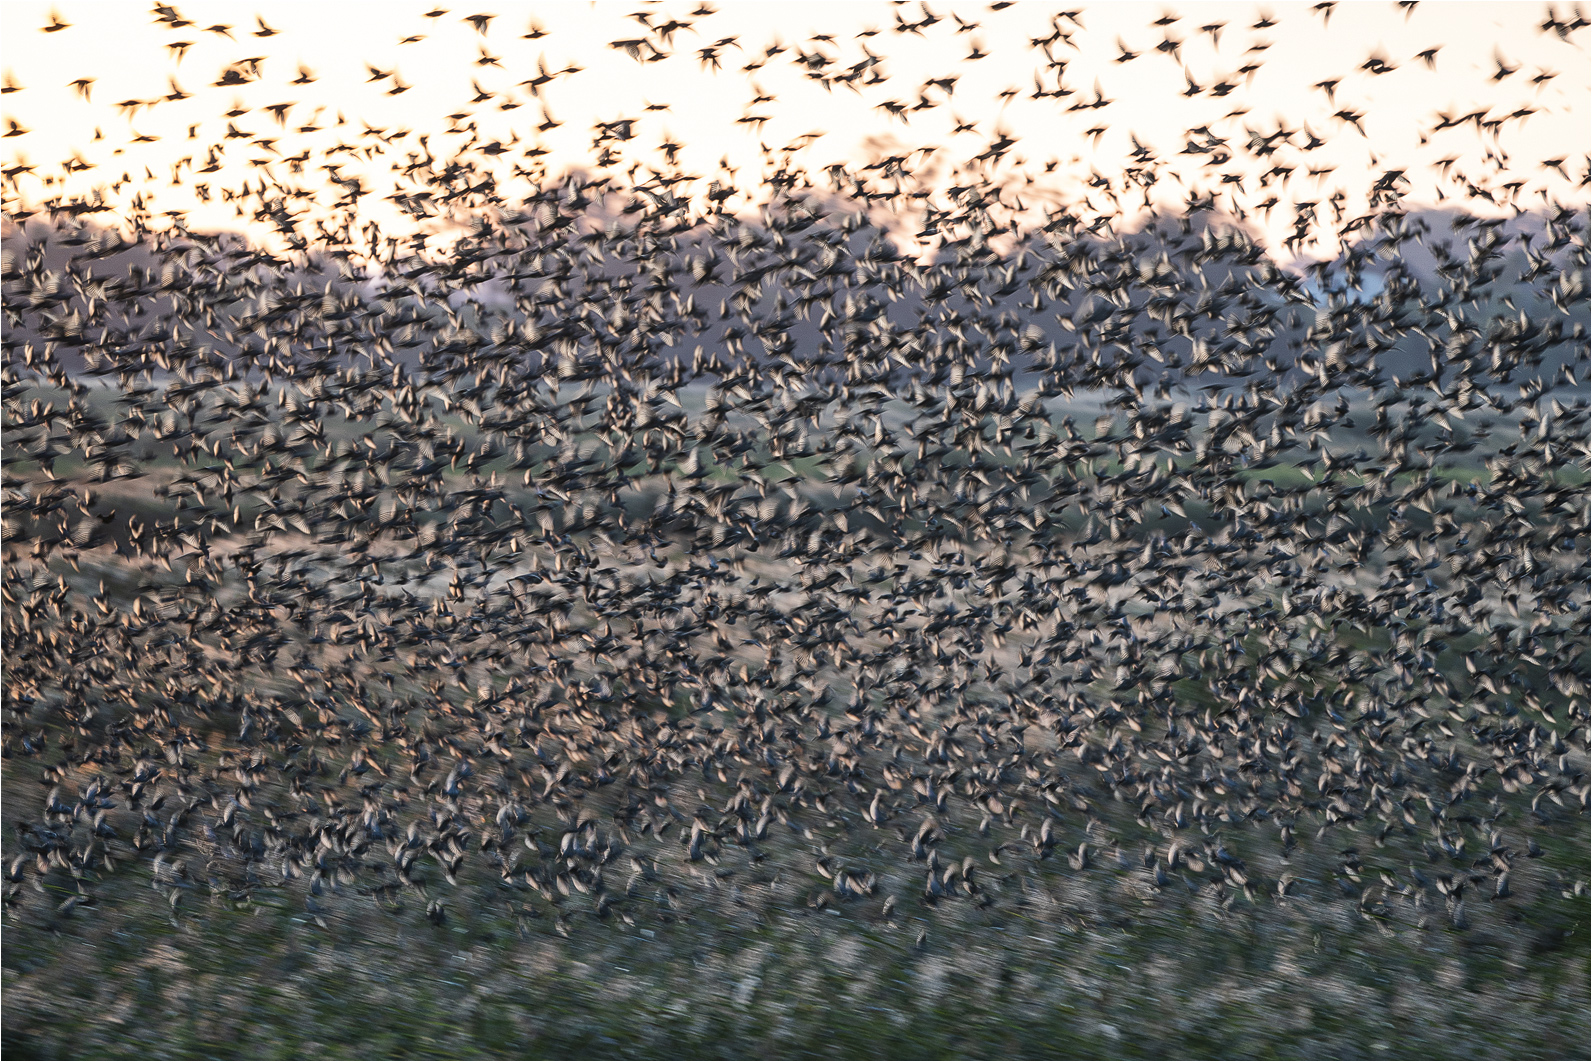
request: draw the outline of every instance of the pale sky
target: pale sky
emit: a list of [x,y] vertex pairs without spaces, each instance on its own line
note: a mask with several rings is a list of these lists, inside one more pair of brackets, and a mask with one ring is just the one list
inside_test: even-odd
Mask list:
[[[462,141],[446,116],[472,111],[480,141],[515,141],[497,168],[506,177],[527,146],[541,144],[549,170],[594,169],[593,124],[633,117],[635,139],[614,145],[629,159],[656,162],[664,139],[679,143],[681,164],[707,181],[727,159],[743,192],[757,197],[760,141],[776,148],[817,132],[799,156],[811,167],[867,161],[872,151],[912,152],[916,176],[943,187],[958,183],[954,171],[1004,133],[1015,140],[1008,163],[1067,198],[1108,206],[1086,183],[1095,172],[1120,181],[1134,135],[1187,183],[1199,183],[1206,156],[1182,155],[1186,130],[1202,124],[1240,150],[1235,161],[1203,172],[1210,188],[1223,168],[1247,178],[1226,190],[1242,208],[1276,195],[1283,207],[1250,223],[1273,244],[1287,231],[1293,202],[1345,192],[1351,212],[1378,174],[1406,168],[1415,205],[1465,193],[1456,175],[1492,188],[1520,179],[1517,203],[1585,202],[1590,134],[1588,32],[1543,33],[1543,3],[1420,3],[1410,14],[1386,1],[1338,4],[1326,25],[1310,4],[1019,4],[992,13],[989,3],[930,3],[940,21],[909,34],[891,27],[925,18],[921,4],[747,0],[702,19],[688,3],[475,3],[426,19],[437,3],[177,3],[185,27],[158,24],[147,3],[0,4],[4,70],[22,88],[3,96],[3,115],[28,132],[4,138],[4,166],[35,166],[6,184],[8,210],[60,193],[43,182],[76,153],[93,166],[66,178],[72,195],[131,176],[112,203],[141,190],[156,211],[185,208],[196,228],[240,228],[230,204],[196,204],[189,182],[235,187],[254,173],[252,160],[311,151],[307,173],[295,179],[281,161],[267,167],[275,179],[319,183],[320,152],[339,142],[355,144],[366,125],[410,133],[365,173],[382,179],[423,134],[443,158]],[[833,57],[832,73],[867,58],[864,47],[883,60],[881,85],[825,90],[794,63],[799,50]],[[1051,44],[1068,97],[1031,100],[1038,69],[1048,90],[1058,83],[1032,39],[1049,36],[1056,11],[1075,6],[1084,28],[1062,19],[1069,38]],[[1288,146],[1264,162],[1244,157],[1247,129],[1266,135],[1281,125],[1328,142],[1308,155]],[[646,11],[654,28],[679,19],[668,59],[640,64],[609,42],[657,36],[628,15]],[[1494,136],[1465,124],[1419,141],[1438,115],[1477,112],[1506,120]],[[201,167],[213,142],[228,146],[220,171],[171,183],[176,159]],[[260,56],[258,81],[235,87],[214,85],[229,64]],[[1302,164],[1288,182],[1259,187],[1260,172],[1277,162]],[[540,59],[549,73],[580,65],[532,94],[519,83],[538,76]],[[719,72],[706,71],[698,51],[726,38]],[[881,105],[932,102],[904,124]],[[370,81],[370,67],[393,72],[409,90],[390,96],[393,78]],[[479,12],[496,14],[483,37],[465,18]],[[1397,69],[1378,75],[1361,67],[1374,55]],[[1186,190],[1166,180],[1164,201],[1180,201]],[[1361,113],[1364,136],[1334,111]],[[952,95],[926,81],[956,74]],[[287,102],[283,125],[261,108]],[[562,126],[539,134],[545,107]],[[1562,157],[1569,181],[1540,163]],[[1334,102],[1315,84],[1337,77]],[[45,33],[54,11],[71,28]],[[87,101],[71,81],[94,77]],[[1097,87],[1109,106],[1068,111],[1096,99]],[[494,97],[473,105],[473,81]],[[1437,45],[1434,71],[1417,55]],[[302,63],[318,80],[295,86]],[[761,128],[736,120],[748,114],[768,117]],[[755,88],[775,99],[748,107]],[[1165,27],[1151,23],[1169,12],[1182,17]],[[547,35],[526,40],[533,18]],[[741,71],[753,57],[767,62],[754,73]],[[1453,158],[1446,182],[1434,163]],[[1176,53],[1156,48],[1170,37],[1180,42]],[[171,77],[190,97],[173,101]],[[257,12],[276,33],[260,37]],[[168,45],[191,42],[180,61]],[[1263,13],[1277,25],[1252,29]],[[1215,39],[1200,27],[1224,23]],[[1139,57],[1116,63],[1124,46]],[[987,58],[965,59],[976,43]],[[229,127],[253,136],[224,139]],[[231,38],[205,28],[230,25]],[[1204,91],[1185,96],[1191,78]],[[772,41],[787,49],[767,58]]]

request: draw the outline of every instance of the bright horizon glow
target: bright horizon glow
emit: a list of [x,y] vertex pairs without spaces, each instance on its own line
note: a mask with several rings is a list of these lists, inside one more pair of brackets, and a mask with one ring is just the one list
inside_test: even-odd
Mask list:
[[[6,180],[7,214],[33,209],[54,196],[100,195],[120,213],[141,193],[150,211],[184,210],[193,229],[236,229],[270,245],[270,225],[241,220],[219,190],[262,179],[317,188],[323,152],[339,143],[365,148],[367,127],[399,135],[374,161],[338,154],[340,173],[365,177],[368,215],[396,234],[402,216],[375,209],[393,188],[390,167],[421,146],[446,161],[473,135],[510,150],[481,164],[498,174],[500,195],[523,172],[595,171],[594,124],[634,119],[611,173],[662,165],[659,143],[672,140],[684,171],[738,190],[728,208],[755,213],[766,176],[761,143],[777,150],[819,132],[791,155],[809,173],[901,153],[916,179],[941,192],[963,180],[969,161],[1003,134],[1015,141],[999,169],[978,172],[1019,192],[1030,207],[1065,202],[1130,223],[1143,209],[1121,189],[1135,136],[1166,164],[1151,201],[1176,210],[1194,186],[1218,192],[1219,212],[1238,218],[1277,256],[1292,226],[1294,202],[1343,196],[1343,218],[1364,211],[1370,185],[1387,170],[1405,170],[1408,206],[1479,208],[1466,184],[1497,192],[1516,180],[1515,206],[1586,202],[1589,141],[1587,28],[1562,38],[1541,30],[1542,4],[1421,2],[1409,16],[1391,3],[1340,3],[1326,25],[1310,4],[1199,3],[1086,6],[1051,53],[1064,62],[1065,98],[1031,99],[1037,70],[1048,89],[1058,84],[1032,39],[1050,35],[1054,5],[930,4],[939,21],[918,34],[892,31],[895,20],[924,18],[920,4],[770,1],[727,4],[707,19],[691,16],[695,3],[480,5],[425,19],[430,3],[183,3],[176,6],[194,24],[173,31],[140,3],[10,3],[1,8],[7,74],[24,88],[4,95],[4,116],[28,131],[8,139],[5,167],[35,166]],[[792,62],[799,49],[833,58],[832,72],[866,59],[865,47],[882,59],[882,84],[826,90]],[[640,9],[656,27],[673,19],[694,24],[674,32],[670,59],[640,64],[609,43],[649,33],[628,14]],[[1204,126],[1239,150],[1222,165],[1182,152],[1189,130]],[[1422,136],[1440,114],[1477,113],[1505,121],[1490,135],[1468,124]],[[1294,142],[1263,161],[1243,151],[1252,131],[1261,134],[1292,129]],[[226,65],[262,56],[257,82],[214,87]],[[720,73],[706,71],[697,51],[727,37]],[[575,63],[585,69],[527,91],[542,62],[550,73]],[[787,47],[752,74],[739,69],[775,40]],[[1262,173],[1274,163],[1299,164],[1293,176],[1262,186]],[[883,104],[930,102],[902,123]],[[408,90],[391,96],[392,77],[370,82],[369,67],[394,72]],[[227,149],[215,172],[199,175],[213,142]],[[1397,68],[1381,76],[1360,68],[1375,53]],[[498,14],[483,36],[465,18],[477,11]],[[1325,229],[1310,256],[1331,255],[1337,239]],[[1363,134],[1333,113],[1344,108],[1362,115]],[[42,34],[53,10],[72,28]],[[1177,58],[1156,48],[1169,35],[1182,41]],[[317,75],[315,83],[292,85],[301,63]],[[76,154],[90,167],[68,175],[60,168]],[[1183,17],[1164,29],[1150,23],[1171,9]],[[1308,154],[1296,148],[1311,133],[1326,142]],[[1315,83],[1339,77],[1332,104]],[[956,74],[952,95],[926,81]],[[1250,27],[1265,10],[1278,24],[1260,32]],[[283,159],[308,151],[301,176]],[[212,202],[199,203],[191,188],[207,182]],[[1416,54],[1438,44],[1433,71]],[[70,81],[95,77],[86,100]],[[276,33],[257,38],[256,11]],[[533,16],[547,35],[524,39]],[[179,63],[168,44],[192,41]],[[1069,111],[1097,95],[1110,105]],[[1251,58],[1262,64],[1248,79],[1239,70]],[[280,124],[266,107],[289,102]],[[1139,57],[1119,64],[1119,41]],[[1496,80],[1498,54],[1514,72]],[[1184,96],[1189,77],[1208,91]],[[1566,177],[1541,164],[1560,157]],[[989,57],[964,60],[975,42]],[[561,126],[537,132],[548,112]],[[757,90],[776,99],[747,107]],[[203,28],[230,24],[231,39]],[[477,85],[492,97],[470,104]],[[1224,78],[1233,90],[1210,94]]]

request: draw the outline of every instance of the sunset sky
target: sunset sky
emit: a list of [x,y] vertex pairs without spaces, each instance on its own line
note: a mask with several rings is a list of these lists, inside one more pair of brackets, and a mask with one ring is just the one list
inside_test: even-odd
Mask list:
[[[1031,99],[1038,69],[1049,88],[1057,78],[1032,40],[1050,35],[1057,4],[930,3],[931,25],[899,33],[927,16],[920,3],[726,2],[710,17],[695,16],[696,3],[481,4],[428,18],[436,3],[178,3],[183,28],[157,22],[148,3],[73,3],[1,5],[6,75],[23,88],[4,95],[4,116],[27,132],[5,138],[4,165],[36,168],[7,181],[6,208],[35,204],[63,190],[44,182],[77,153],[90,166],[65,179],[69,195],[100,187],[112,203],[143,189],[156,211],[185,209],[195,227],[241,227],[230,205],[197,203],[187,185],[197,179],[232,188],[249,177],[254,160],[312,152],[302,183],[316,183],[321,151],[373,127],[410,134],[391,145],[381,171],[425,137],[443,157],[463,140],[448,115],[472,111],[478,140],[513,144],[505,164],[536,143],[550,171],[594,167],[593,123],[635,118],[624,158],[656,165],[667,138],[690,173],[732,180],[755,203],[761,179],[759,142],[778,148],[815,132],[799,155],[810,168],[911,151],[917,176],[941,186],[955,184],[956,168],[1004,133],[1015,141],[1006,163],[1056,195],[1108,209],[1091,175],[1120,178],[1135,136],[1187,184],[1218,184],[1207,156],[1182,155],[1186,130],[1203,125],[1241,150],[1253,131],[1308,130],[1326,143],[1308,154],[1286,147],[1265,161],[1239,154],[1224,169],[1245,179],[1224,189],[1239,206],[1322,198],[1343,189],[1352,207],[1385,170],[1406,169],[1414,204],[1464,195],[1464,179],[1492,188],[1520,180],[1515,203],[1587,202],[1590,100],[1587,27],[1562,37],[1541,28],[1548,10],[1571,20],[1569,4],[1422,2],[1409,12],[1389,2],[1340,3],[1326,19],[1309,4],[1082,4],[1051,51],[1064,65],[1065,98]],[[799,49],[832,57],[834,72],[866,58],[865,48],[880,58],[887,81],[855,91],[815,83],[793,61]],[[640,64],[611,42],[650,36],[635,11],[657,27],[679,19],[668,58]],[[1479,112],[1504,121],[1494,135],[1467,124],[1422,137],[1440,115]],[[198,179],[187,169],[173,188],[173,163],[187,156],[198,169],[215,141],[228,145],[221,170]],[[1292,214],[1284,208],[1249,222],[1268,242],[1280,241]],[[258,81],[216,87],[227,65],[258,57]],[[1302,164],[1286,184],[1259,185],[1259,173],[1280,160]],[[550,73],[582,67],[531,92],[521,83],[539,76],[539,62]],[[708,69],[698,51],[725,39],[717,72]],[[884,104],[930,102],[901,122]],[[483,36],[467,18],[496,13]],[[1334,112],[1356,112],[1365,135]],[[1363,66],[1375,58],[1393,68],[1378,75]],[[1317,83],[1338,78],[1332,103]],[[288,103],[281,125],[265,106]],[[952,93],[926,82],[953,75]],[[1567,178],[1541,164],[1561,157]],[[1163,181],[1170,203],[1186,190]],[[1438,46],[1431,69],[1417,53]],[[317,80],[297,85],[301,63]],[[563,125],[538,133],[548,113]],[[473,105],[474,84],[493,96]],[[43,33],[56,15],[70,27]],[[1107,106],[1068,111],[1097,97]],[[371,66],[394,76],[371,81]],[[288,180],[280,161],[267,171]],[[525,39],[534,22],[546,35]],[[1252,29],[1266,15],[1277,25]]]

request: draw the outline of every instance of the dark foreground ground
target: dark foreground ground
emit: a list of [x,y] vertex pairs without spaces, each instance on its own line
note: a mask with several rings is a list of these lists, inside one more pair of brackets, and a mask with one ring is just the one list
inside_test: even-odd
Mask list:
[[[1041,819],[991,820],[961,782],[938,810],[899,791],[894,819],[868,822],[869,793],[780,797],[792,821],[769,824],[767,840],[693,857],[680,816],[645,850],[646,815],[607,864],[609,909],[598,873],[506,883],[472,860],[446,888],[427,858],[409,889],[382,894],[303,864],[294,876],[268,860],[252,891],[229,888],[223,864],[192,858],[181,875],[130,817],[104,850],[107,862],[76,882],[58,868],[8,865],[8,908],[2,934],[5,1058],[1586,1058],[1589,1047],[1588,820],[1578,788],[1490,787],[1461,809],[1447,767],[1376,824],[1301,828],[1298,847],[1278,844],[1276,826],[1217,813],[1195,824],[1146,819],[1132,790],[1079,780],[1074,803],[1052,805],[1056,852],[1027,844]],[[97,768],[73,761],[66,730],[52,730],[52,756],[32,754],[19,725],[5,759],[5,833],[16,838],[69,788],[81,796]],[[184,746],[172,805],[223,815],[183,786],[228,789],[243,758],[215,720]],[[330,757],[312,794],[264,777],[256,808],[359,807],[352,776]],[[964,869],[943,898],[925,898],[922,865],[883,859],[933,812],[943,833],[935,866]],[[653,808],[717,809],[736,792],[704,766],[652,786]],[[104,579],[116,609],[126,611],[119,560],[105,549],[49,573],[86,596]],[[1468,704],[1429,705],[1440,729],[1466,757],[1483,757],[1484,718]],[[837,901],[814,866],[823,857],[880,868],[878,887]],[[1534,693],[1546,733],[1579,735],[1580,701],[1545,685]],[[418,817],[443,775],[424,787],[380,744],[398,803]],[[578,834],[548,806],[521,859],[551,861],[554,843]],[[1316,616],[1344,652],[1389,645],[1390,632]],[[1454,683],[1468,683],[1467,654],[1480,657],[1481,636],[1462,632],[1436,660]],[[1248,855],[1248,880],[1226,881],[1209,856],[1226,844]],[[1257,646],[1246,645],[1230,667],[1258,674]],[[1436,831],[1444,804],[1471,839]],[[1502,898],[1490,850],[1508,860],[1510,888]],[[658,719],[689,733],[694,718],[660,708]],[[1309,736],[1332,735],[1332,716],[1300,723]],[[379,862],[403,837],[399,830],[369,848]],[[1181,679],[1197,715],[1210,692]],[[208,834],[197,850],[221,860],[225,847]],[[1579,741],[1558,770],[1581,771]],[[426,912],[433,898],[444,901],[442,926]],[[180,572],[145,577],[183,588]],[[1045,809],[1039,790],[1022,807]]]
[[[1347,909],[1269,901],[1230,912],[1195,897],[1177,906],[1131,900],[1131,871],[1111,866],[1081,877],[1096,911],[1111,910],[1118,928],[1084,927],[1059,897],[1050,919],[977,913],[931,925],[911,913],[886,924],[796,906],[767,920],[720,920],[706,898],[702,914],[651,930],[592,919],[574,922],[563,938],[542,920],[515,919],[507,904],[434,927],[412,906],[402,914],[352,908],[319,926],[306,915],[265,903],[239,911],[219,896],[172,920],[159,896],[46,927],[7,925],[4,960],[4,1055],[9,1059],[56,1058],[970,1057],[975,1058],[1583,1058],[1588,1048],[1589,940],[1586,897],[1572,888],[1514,908],[1504,928],[1456,930],[1446,919],[1427,930],[1385,931]],[[1575,846],[1586,853],[1586,821]]]

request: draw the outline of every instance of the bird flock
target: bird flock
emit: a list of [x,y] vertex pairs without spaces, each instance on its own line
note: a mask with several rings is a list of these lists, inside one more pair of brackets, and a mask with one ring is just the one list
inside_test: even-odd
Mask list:
[[[1094,177],[1089,201],[1048,205],[1004,163],[1032,147],[999,130],[946,187],[921,179],[912,151],[814,170],[771,148],[754,209],[729,181],[684,172],[667,142],[653,167],[615,167],[641,118],[598,122],[587,169],[547,174],[533,117],[508,141],[476,133],[475,113],[525,105],[581,68],[543,62],[513,88],[482,90],[449,118],[454,141],[340,119],[336,148],[286,156],[293,102],[224,116],[227,131],[173,173],[262,233],[198,231],[136,195],[114,216],[104,196],[20,192],[39,167],[7,163],[4,269],[4,895],[8,917],[58,920],[153,895],[173,916],[279,900],[320,925],[361,903],[424,911],[437,924],[500,912],[571,936],[593,921],[644,927],[724,913],[808,912],[911,927],[955,911],[1087,921],[1102,890],[1150,904],[1334,905],[1385,928],[1456,926],[1548,890],[1586,891],[1536,858],[1585,836],[1588,795],[1588,160],[1545,159],[1571,197],[1531,203],[1498,141],[1517,104],[1435,116],[1428,134],[1471,129],[1495,169],[1442,167],[1457,196],[1440,208],[1409,203],[1404,170],[1371,173],[1362,212],[1307,192],[1323,139],[1303,127],[1234,131],[1242,110],[1187,133],[1208,177],[1174,210],[1150,197],[1171,160],[1138,140],[1122,171]],[[999,4],[896,6],[893,23],[852,43],[826,36],[762,47],[713,33],[713,7],[639,10],[634,36],[611,42],[643,72],[678,53],[736,88],[780,62],[843,98],[888,80],[888,45],[946,34],[980,63]],[[1035,95],[1108,130],[1111,100],[1066,80],[1090,14],[1073,10],[1036,41]],[[1338,253],[1287,268],[1248,229],[1238,195],[1298,217],[1292,251],[1331,229]],[[1114,62],[1178,62],[1184,40],[1266,30],[1167,13]],[[268,54],[284,34],[264,21],[204,27],[157,3],[175,61],[200,33]],[[307,85],[316,73],[270,54],[229,61],[208,95],[265,79]],[[421,30],[463,18],[479,37],[479,71],[501,70],[510,17],[434,9]],[[952,96],[956,71],[875,108],[908,126]],[[1437,47],[1412,57],[1380,51],[1321,92],[1443,62]],[[1587,18],[1551,6],[1541,32],[1581,42]],[[237,186],[209,185],[227,152],[260,155]],[[1229,106],[1252,69],[1187,88]],[[125,101],[127,112],[208,102],[173,81],[170,96]],[[1530,95],[1549,76],[1500,61],[1496,81]],[[760,88],[747,105],[752,137],[781,103]],[[1345,107],[1328,139],[1354,137],[1363,115]],[[372,65],[377,92],[412,87]],[[54,14],[43,33],[83,33]]]

